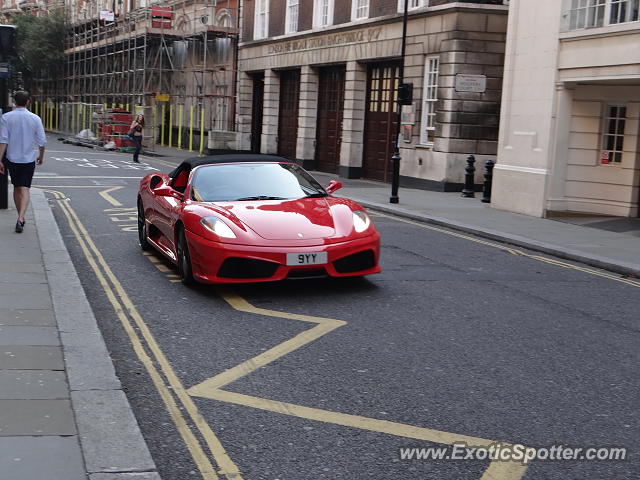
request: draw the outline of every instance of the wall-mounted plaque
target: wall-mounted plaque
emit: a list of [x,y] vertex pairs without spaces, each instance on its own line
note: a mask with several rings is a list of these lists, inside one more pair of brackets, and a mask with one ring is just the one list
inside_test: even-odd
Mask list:
[[486,90],[486,75],[477,75],[457,74],[455,78],[455,90],[458,92],[465,92],[484,93]]

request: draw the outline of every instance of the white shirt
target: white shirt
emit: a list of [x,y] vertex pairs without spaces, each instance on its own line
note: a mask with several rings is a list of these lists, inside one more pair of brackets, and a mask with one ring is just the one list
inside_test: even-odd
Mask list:
[[6,152],[7,159],[14,163],[30,163],[36,161],[36,148],[46,146],[46,138],[41,119],[36,115],[27,110],[25,107],[17,107],[16,109],[3,115],[0,121],[0,143],[8,144]]

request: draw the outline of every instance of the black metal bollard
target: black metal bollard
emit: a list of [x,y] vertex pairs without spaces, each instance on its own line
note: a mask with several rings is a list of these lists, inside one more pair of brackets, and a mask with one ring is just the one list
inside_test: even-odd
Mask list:
[[467,159],[467,165],[465,169],[465,186],[462,192],[462,197],[467,198],[475,198],[475,169],[474,165],[475,161],[475,157],[471,154]]
[[481,200],[484,203],[490,203],[491,199],[492,185],[493,170],[496,163],[490,159],[485,162],[484,184],[483,189],[483,196]]

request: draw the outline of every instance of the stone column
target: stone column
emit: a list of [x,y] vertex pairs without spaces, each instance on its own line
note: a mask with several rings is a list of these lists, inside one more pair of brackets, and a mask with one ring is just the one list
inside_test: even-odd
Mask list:
[[301,70],[298,126],[297,141],[296,158],[302,161],[303,167],[310,170],[315,169],[315,148],[317,117],[319,78],[317,70],[309,66],[302,66]]
[[241,150],[249,150],[251,147],[252,108],[253,90],[253,77],[245,73],[240,73],[240,80],[238,88],[237,112],[238,148]]
[[263,118],[261,146],[261,152],[271,154],[277,153],[277,143],[279,112],[279,103],[280,83],[278,74],[272,70],[265,70],[264,83]]
[[367,75],[365,66],[356,61],[349,61],[346,66],[345,91],[342,131],[342,138],[340,154],[340,176],[348,178],[360,178],[362,173],[362,164],[364,133],[364,125],[366,94],[366,85]]
[[561,83],[556,84],[555,115],[555,130],[550,148],[551,156],[549,163],[551,168],[550,174],[547,178],[548,182],[546,205],[546,210],[561,211],[566,210],[566,197],[565,195],[569,149],[569,141],[571,130],[571,119],[572,115],[574,87]]

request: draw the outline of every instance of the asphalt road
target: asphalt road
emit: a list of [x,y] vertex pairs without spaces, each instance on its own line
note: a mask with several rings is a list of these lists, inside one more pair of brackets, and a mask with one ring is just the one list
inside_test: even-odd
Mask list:
[[[580,270],[581,265],[550,263],[478,241],[386,216],[373,217],[382,235],[382,274],[355,280],[310,280],[246,286],[186,288],[176,281],[176,272],[166,260],[141,254],[135,230],[135,201],[139,178],[154,169],[168,171],[177,160],[144,158],[140,166],[131,163],[131,157],[50,142],[45,165],[37,169],[34,185],[48,190],[54,212],[125,389],[163,480],[215,478],[206,465],[214,465],[221,477],[251,480],[385,479],[518,479],[587,479],[636,479],[640,470],[639,439],[640,287]],[[484,446],[494,441],[538,447],[560,444],[577,447],[619,446],[629,448],[626,461],[535,461],[525,470],[483,461],[401,460],[400,448],[441,446],[461,439]],[[191,388],[243,363],[218,389]],[[299,334],[328,325],[327,329],[310,340]],[[62,192],[67,209],[50,192]],[[259,361],[273,353],[270,363]],[[89,238],[96,250],[86,247]],[[283,350],[270,350],[284,343]]]

